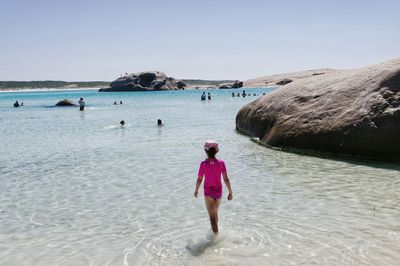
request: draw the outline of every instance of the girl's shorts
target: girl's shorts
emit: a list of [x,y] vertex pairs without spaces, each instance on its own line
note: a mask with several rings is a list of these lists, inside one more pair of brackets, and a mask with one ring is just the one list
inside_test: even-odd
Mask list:
[[222,188],[216,187],[209,187],[204,189],[204,195],[207,196],[211,197],[215,200],[221,199],[222,195]]

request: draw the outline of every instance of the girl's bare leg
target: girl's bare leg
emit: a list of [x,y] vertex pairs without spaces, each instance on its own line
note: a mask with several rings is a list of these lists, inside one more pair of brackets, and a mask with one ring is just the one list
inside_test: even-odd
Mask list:
[[216,219],[218,225],[218,210],[220,205],[221,199],[217,199],[213,201],[215,201],[215,207]]
[[214,233],[218,233],[218,218],[217,213],[218,209],[217,204],[219,207],[219,203],[216,202],[220,200],[215,200],[211,197],[207,196],[205,196],[205,202],[208,212],[212,229]]

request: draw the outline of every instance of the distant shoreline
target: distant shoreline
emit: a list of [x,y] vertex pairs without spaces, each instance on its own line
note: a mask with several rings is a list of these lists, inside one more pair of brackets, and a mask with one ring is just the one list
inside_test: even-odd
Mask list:
[[[47,91],[70,90],[92,90],[109,87],[110,82],[104,81],[88,81],[82,82],[76,81],[68,82],[64,81],[48,80],[42,81],[0,81],[0,92],[30,91]],[[186,85],[185,89],[189,90],[199,88],[199,89],[212,88],[217,88],[219,84],[230,82],[234,82],[230,80],[211,80],[189,79],[181,79]]]
[[18,88],[12,89],[0,89],[0,93],[19,92],[39,92],[58,91],[79,91],[88,90],[86,91],[92,90],[96,90],[96,91],[100,88],[92,87],[85,87],[75,88],[66,87],[62,88],[26,88],[16,89]]

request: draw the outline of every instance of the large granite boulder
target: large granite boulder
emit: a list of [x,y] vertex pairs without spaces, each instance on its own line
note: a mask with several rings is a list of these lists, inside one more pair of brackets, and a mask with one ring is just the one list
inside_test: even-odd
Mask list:
[[238,80],[234,81],[236,82],[228,83],[223,83],[218,85],[219,89],[226,89],[239,88],[243,87],[243,82]]
[[339,70],[319,75],[313,75],[307,78],[296,80],[244,106],[238,113],[236,117],[236,127],[238,131],[260,139],[263,144],[297,150],[325,152],[335,154],[382,159],[400,160],[400,59],[396,59],[387,62],[354,70]]
[[65,107],[74,106],[78,106],[78,105],[73,103],[71,100],[67,99],[62,99],[64,100],[59,100],[61,101],[57,102],[55,106]]
[[177,81],[171,77],[167,77],[165,73],[160,71],[154,71],[150,72],[144,72],[129,74],[121,77],[111,82],[109,88],[100,89],[99,91],[102,92],[130,91],[148,91],[171,90],[183,89],[187,85],[182,81]]

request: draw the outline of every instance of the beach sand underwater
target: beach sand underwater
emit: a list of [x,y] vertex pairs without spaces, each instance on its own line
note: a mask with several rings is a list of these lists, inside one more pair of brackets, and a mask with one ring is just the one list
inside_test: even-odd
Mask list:
[[[93,90],[22,92],[5,92],[0,94],[0,134],[1,138],[0,171],[0,265],[397,265],[400,260],[400,193],[399,166],[395,164],[329,159],[289,153],[264,147],[235,131],[235,115],[241,107],[264,93],[272,92],[272,88],[248,89],[259,96],[232,98],[230,93],[242,90],[209,90],[213,100],[200,102],[201,90],[127,93],[99,93]],[[225,186],[219,213],[220,234],[212,235],[201,189],[197,199],[193,197],[199,163],[205,159],[203,144],[206,139],[216,139],[221,148],[217,156],[225,161],[234,194],[233,201],[227,202]],[[80,96],[85,99],[86,107],[82,113],[77,107],[48,107],[65,98],[78,102]],[[16,100],[23,101],[25,106],[18,108],[11,107]],[[164,127],[157,126],[157,119],[163,119]],[[122,128],[119,123],[122,119],[127,123]],[[123,104],[113,105],[121,100]]]

